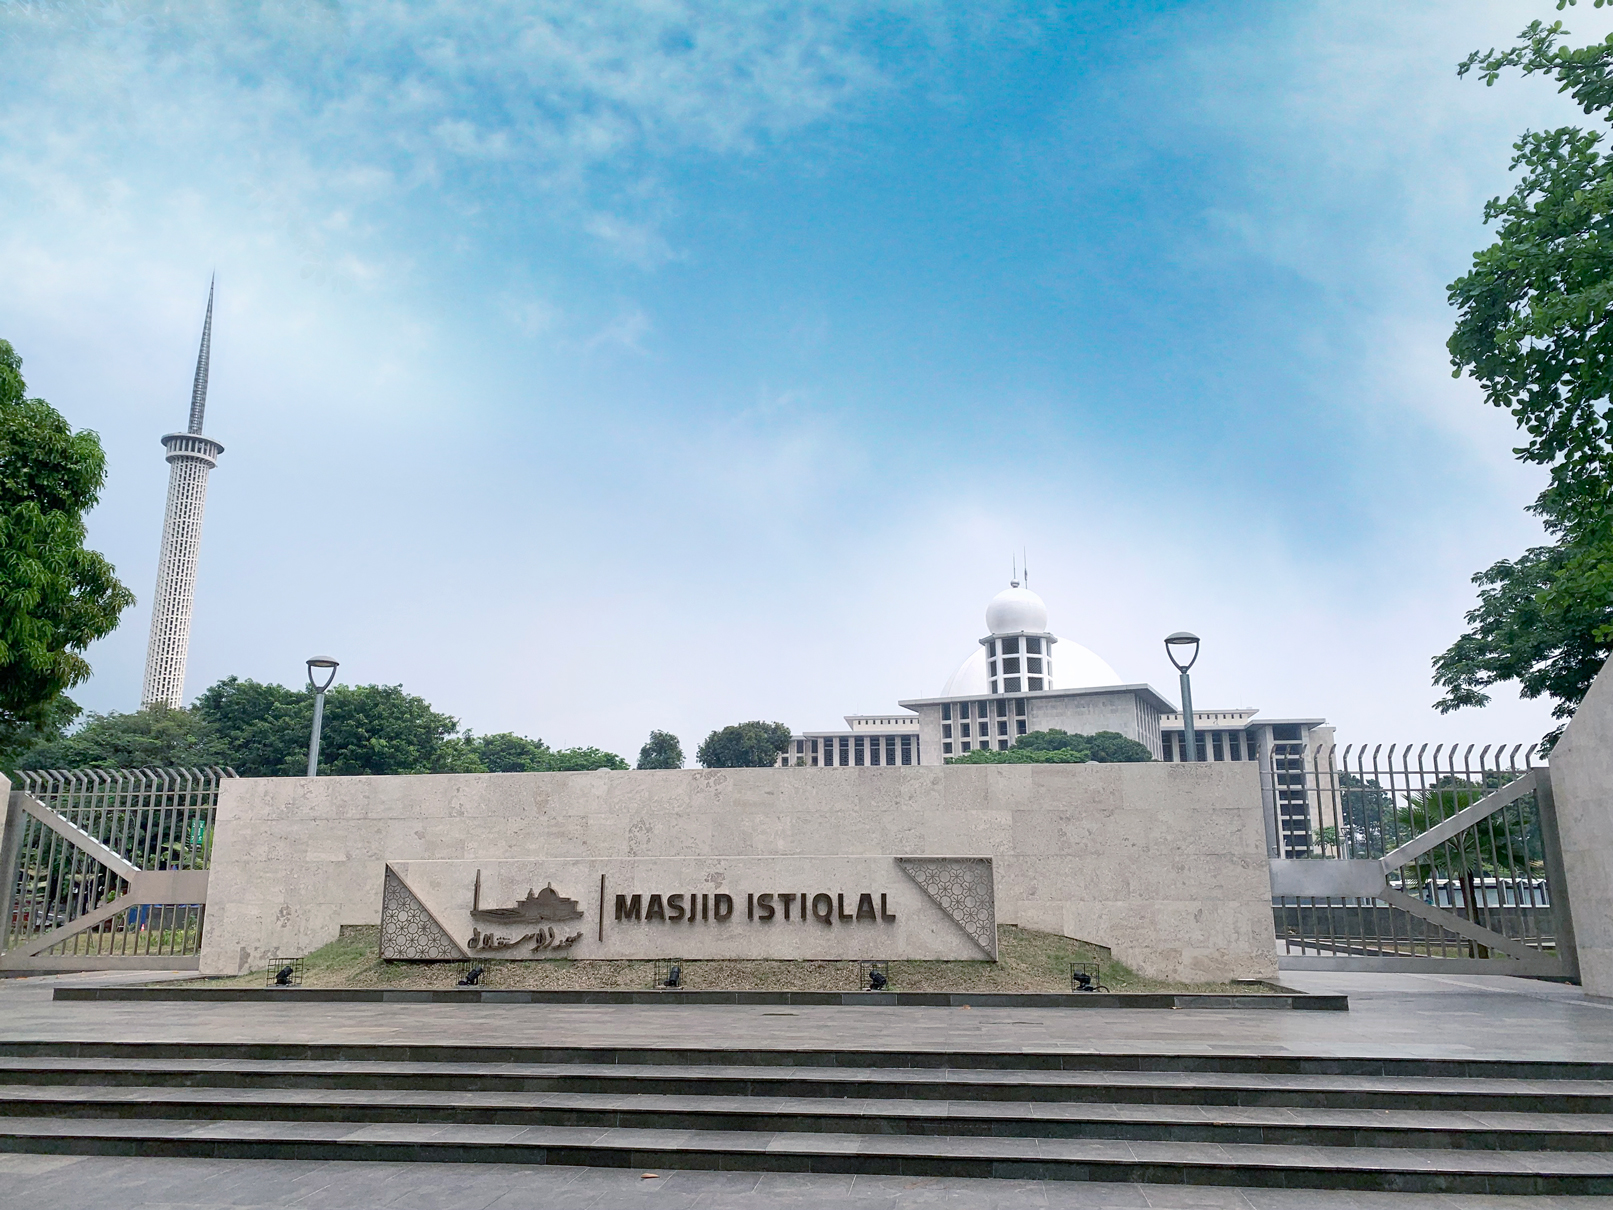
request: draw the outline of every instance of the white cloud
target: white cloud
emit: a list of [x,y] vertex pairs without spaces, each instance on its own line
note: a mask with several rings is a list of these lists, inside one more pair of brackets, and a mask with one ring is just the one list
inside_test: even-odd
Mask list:
[[735,154],[822,120],[889,86],[889,71],[857,37],[858,24],[878,4],[795,4],[757,0],[717,6],[670,0],[525,1],[507,0],[238,5],[219,0],[178,6],[138,1],[81,6],[11,5],[0,10],[9,71],[0,89],[0,171],[22,197],[69,199],[82,209],[112,206],[134,194],[168,196],[235,185],[257,207],[293,228],[320,228],[329,242],[328,217],[423,187],[471,198],[491,182],[517,194],[541,193],[636,262],[654,266],[668,256],[653,212],[625,214],[657,158],[689,152]]

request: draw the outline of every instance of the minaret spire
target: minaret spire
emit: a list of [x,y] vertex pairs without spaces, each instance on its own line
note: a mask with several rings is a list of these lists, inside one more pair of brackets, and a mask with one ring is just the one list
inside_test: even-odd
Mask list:
[[209,375],[211,325],[216,276],[210,280],[209,294],[195,373],[188,429],[191,434],[202,434]]
[[194,382],[188,429],[185,433],[171,433],[161,438],[171,469],[141,703],[143,707],[156,704],[177,708],[183,705],[189,635],[208,476],[224,446],[202,433],[208,383],[214,287],[211,281]]

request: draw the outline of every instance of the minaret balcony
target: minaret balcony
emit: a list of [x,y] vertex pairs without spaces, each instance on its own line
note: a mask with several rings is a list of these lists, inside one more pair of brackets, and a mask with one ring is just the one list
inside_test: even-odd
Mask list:
[[175,433],[166,435],[161,439],[166,451],[166,461],[173,463],[184,460],[194,460],[203,462],[210,468],[216,465],[216,460],[225,448],[221,443],[205,435],[192,433]]

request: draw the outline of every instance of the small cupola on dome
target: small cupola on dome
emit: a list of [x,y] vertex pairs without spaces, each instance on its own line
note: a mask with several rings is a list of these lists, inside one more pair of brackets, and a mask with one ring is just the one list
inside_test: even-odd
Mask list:
[[990,693],[1040,692],[1053,689],[1051,648],[1059,640],[1047,630],[1047,608],[1042,599],[1015,578],[1008,588],[996,595],[988,605],[986,615],[989,636],[980,640],[986,659],[986,678]]
[[1033,633],[1046,633],[1048,617],[1047,608],[1040,596],[1015,581],[991,600],[986,609],[987,630],[994,635]]

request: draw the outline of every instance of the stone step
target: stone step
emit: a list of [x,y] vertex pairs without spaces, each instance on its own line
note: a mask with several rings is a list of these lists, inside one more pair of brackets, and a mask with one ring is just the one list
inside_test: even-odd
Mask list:
[[0,1151],[157,1156],[493,1162],[621,1167],[765,1170],[1299,1188],[1342,1188],[1377,1191],[1533,1195],[1613,1195],[1613,1154],[1544,1152],[1293,1146],[1232,1143],[738,1131],[712,1131],[506,1124],[235,1121],[197,1123],[180,1119],[0,1118]]
[[1603,1115],[1497,1112],[1478,1107],[1464,1112],[1024,1102],[575,1093],[312,1089],[234,1089],[139,1086],[12,1086],[0,1087],[0,1116],[187,1120],[576,1126],[696,1131],[1141,1140],[1321,1147],[1424,1148],[1502,1151],[1613,1151],[1613,1119]]
[[771,1049],[699,1047],[580,1047],[271,1043],[51,1041],[0,1041],[0,1057],[43,1057],[196,1058],[363,1062],[518,1063],[764,1067],[905,1070],[1156,1072],[1388,1077],[1403,1078],[1613,1082],[1613,1062],[1342,1057],[1289,1054],[1164,1054],[1059,1050],[971,1051],[904,1051],[846,1048]]
[[409,1090],[428,1092],[524,1092],[869,1099],[1302,1108],[1341,1110],[1613,1114],[1613,1080],[1435,1078],[1423,1076],[1313,1075],[1148,1071],[746,1066],[578,1063],[480,1063],[151,1057],[134,1055],[108,1057],[0,1056],[0,1085],[183,1088]]

